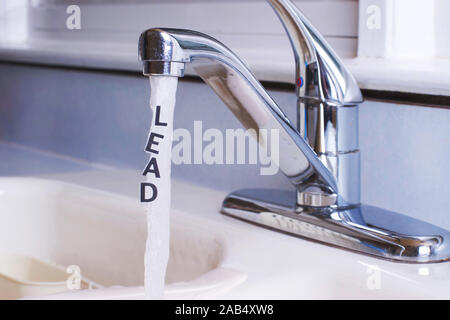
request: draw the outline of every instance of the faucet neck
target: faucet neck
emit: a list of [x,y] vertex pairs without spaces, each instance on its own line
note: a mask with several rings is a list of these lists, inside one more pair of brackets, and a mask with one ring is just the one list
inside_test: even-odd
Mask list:
[[358,105],[363,101],[360,89],[355,80],[334,51],[327,42],[295,5],[290,0],[268,0],[281,22],[289,38],[296,62],[297,125],[300,135],[304,138],[336,180],[338,188],[338,196],[335,201],[334,195],[323,192],[320,182],[312,178],[299,189],[297,199],[298,204],[304,206],[325,206],[334,201],[338,207],[344,207],[358,205],[360,201],[360,175],[358,133]]
[[297,94],[301,97],[328,103],[336,106],[355,105],[362,103],[363,100],[361,92],[354,77],[348,71],[338,56],[319,32],[290,0],[267,0],[270,4],[279,18],[289,38],[294,55],[296,64],[296,78]]

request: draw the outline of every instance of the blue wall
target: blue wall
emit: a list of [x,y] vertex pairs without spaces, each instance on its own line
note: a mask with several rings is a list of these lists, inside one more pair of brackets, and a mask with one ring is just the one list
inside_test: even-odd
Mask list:
[[[151,117],[148,105],[149,87],[147,79],[137,75],[15,65],[0,64],[0,139],[92,162],[118,167],[132,168],[141,171],[148,160],[144,150]],[[450,200],[448,182],[450,174],[450,110],[383,103],[369,101],[362,105],[360,111],[360,145],[362,153],[362,196],[363,202],[404,213],[442,226],[450,230]],[[240,124],[210,89],[201,82],[184,79],[179,82],[174,127],[192,129],[194,120],[203,120],[204,130],[208,128],[240,128]],[[286,178],[280,174],[275,176],[260,176],[258,165],[182,165],[173,167],[173,177],[228,191],[248,187],[260,187],[291,188]],[[295,94],[285,90],[271,90],[270,94],[293,120],[295,112]]]

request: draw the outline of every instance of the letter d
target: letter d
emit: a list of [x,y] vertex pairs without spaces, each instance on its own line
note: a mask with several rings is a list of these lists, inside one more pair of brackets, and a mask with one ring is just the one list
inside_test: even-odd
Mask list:
[[[155,185],[151,183],[141,183],[140,194],[140,202],[143,203],[150,202],[154,201],[157,197],[157,189]],[[146,187],[150,187],[152,190],[152,195],[150,198],[146,198]]]

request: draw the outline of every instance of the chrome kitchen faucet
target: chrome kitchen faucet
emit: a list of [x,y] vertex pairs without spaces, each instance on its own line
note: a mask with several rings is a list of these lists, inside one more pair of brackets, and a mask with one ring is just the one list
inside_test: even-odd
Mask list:
[[227,196],[222,205],[222,213],[295,235],[366,254],[397,261],[416,263],[440,262],[450,260],[450,232],[436,226],[393,212],[360,203],[360,157],[358,137],[358,105],[363,101],[361,93],[356,81],[321,35],[289,0],[268,0],[281,21],[289,37],[294,53],[296,65],[297,129],[293,125],[245,65],[231,50],[210,36],[190,30],[155,28],[144,31],[139,39],[139,52],[143,65],[143,74],[149,76],[160,75],[182,77],[187,63],[209,85],[247,129],[278,129],[280,137],[280,151],[279,168],[290,180],[296,188],[296,192],[262,189],[251,189],[234,192]]

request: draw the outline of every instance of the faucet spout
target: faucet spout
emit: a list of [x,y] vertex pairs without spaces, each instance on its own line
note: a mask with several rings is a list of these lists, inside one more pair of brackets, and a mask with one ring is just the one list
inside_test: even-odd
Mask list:
[[245,65],[233,52],[220,42],[211,37],[201,33],[188,30],[157,28],[144,31],[141,35],[139,42],[139,53],[144,65],[143,71],[145,75],[152,76],[164,75],[169,76],[183,76],[184,67],[186,63],[210,86],[246,129],[253,129],[258,133],[260,129],[279,130],[279,149],[281,153],[277,164],[281,170],[297,188],[301,188],[305,181],[313,179],[320,182],[320,190],[330,196],[325,206],[335,205],[337,194],[337,185],[334,176],[322,162],[314,151],[301,136],[283,112]]

